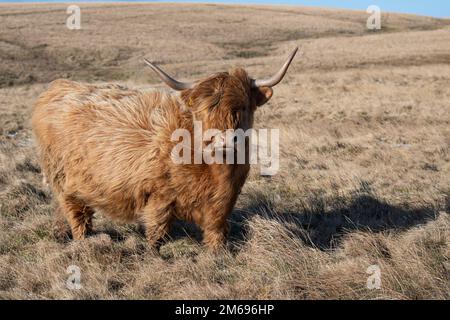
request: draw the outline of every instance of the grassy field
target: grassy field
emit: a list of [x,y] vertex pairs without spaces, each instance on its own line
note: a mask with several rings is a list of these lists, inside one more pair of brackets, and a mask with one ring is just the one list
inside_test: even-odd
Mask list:
[[[207,298],[295,299],[450,299],[450,21],[409,15],[382,14],[382,30],[375,32],[366,30],[366,12],[287,7],[163,4],[81,5],[81,30],[67,30],[65,5],[49,4],[22,5],[0,4],[0,218],[0,299],[100,298],[165,299]],[[280,173],[269,178],[260,176],[258,167],[253,168],[231,218],[230,250],[217,255],[209,254],[199,242],[200,234],[196,227],[182,222],[177,222],[171,233],[172,240],[163,246],[159,256],[148,250],[141,228],[136,225],[118,225],[98,215],[94,222],[96,234],[83,241],[60,243],[52,235],[52,194],[43,187],[29,122],[31,106],[52,79],[63,78],[92,82],[115,82],[134,88],[162,87],[159,80],[143,64],[144,57],[154,60],[182,80],[193,80],[233,66],[244,66],[254,77],[264,77],[273,73],[295,45],[301,46],[301,51],[269,104],[256,112],[256,127],[280,128]],[[70,290],[66,285],[69,265],[77,265],[81,271],[81,290]],[[368,269],[372,264],[380,268],[381,284],[379,289],[367,289]]]

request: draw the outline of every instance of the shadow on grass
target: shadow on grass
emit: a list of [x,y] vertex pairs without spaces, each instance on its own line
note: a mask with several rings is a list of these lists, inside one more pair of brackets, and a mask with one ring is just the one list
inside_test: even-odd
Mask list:
[[[273,205],[263,197],[257,197],[245,208],[235,209],[229,219],[230,225],[229,241],[233,251],[241,244],[247,241],[249,233],[249,221],[256,216],[269,220],[275,220],[281,223],[307,245],[324,250],[328,250],[338,246],[343,236],[357,230],[365,230],[374,232],[391,231],[403,231],[436,219],[440,210],[436,205],[425,205],[419,208],[410,208],[394,206],[378,199],[373,194],[357,194],[350,200],[345,200],[339,197],[325,199],[321,196],[315,195],[298,211],[275,212]],[[188,237],[198,241],[202,241],[202,233],[199,227],[190,222],[178,220],[173,222],[167,241],[174,241]],[[140,233],[144,238],[144,233],[142,229]],[[325,209],[327,206],[334,209]]]
[[[371,193],[364,193],[356,192],[351,199],[339,197],[325,197],[317,194],[312,196],[309,200],[298,206],[300,210],[290,211],[280,211],[275,209],[275,205],[263,195],[253,195],[253,199],[245,208],[235,208],[229,219],[230,225],[229,242],[233,251],[248,240],[249,232],[249,223],[255,216],[268,220],[275,220],[283,225],[307,245],[323,250],[327,250],[338,247],[343,236],[357,230],[376,232],[389,231],[403,231],[436,219],[439,211],[450,211],[450,196],[442,208],[435,204],[425,204],[418,208],[399,207],[391,205],[379,199]],[[202,241],[202,233],[199,227],[191,222],[176,220],[172,224],[169,234],[164,242],[188,238],[198,241]],[[114,242],[124,242],[131,233],[145,239],[145,232],[142,225],[134,225],[118,229],[113,224],[99,229],[94,227],[93,235],[105,233],[109,235]]]
[[[376,198],[372,195],[359,195],[348,201],[338,198],[325,200],[321,197],[311,199],[303,209],[296,212],[286,212],[276,213],[268,201],[254,201],[247,207],[243,209],[235,209],[230,219],[231,226],[230,235],[230,240],[235,243],[245,242],[248,237],[249,227],[249,222],[255,215],[265,219],[278,221],[300,238],[308,245],[324,250],[332,249],[338,246],[343,236],[356,230],[365,230],[375,232],[394,230],[400,231],[409,229],[437,218],[439,209],[434,206],[427,206],[411,209],[393,206]],[[325,204],[333,209],[329,210],[325,209]]]
[[[130,224],[125,227],[123,226],[119,229],[117,225],[112,224],[106,227],[99,228],[94,226],[94,230],[89,234],[92,236],[103,234],[109,235],[112,241],[120,243],[126,241],[130,235],[134,235],[145,241],[146,237],[145,232],[145,228],[143,224],[138,223],[136,224]],[[188,237],[200,242],[202,239],[202,233],[199,227],[194,224],[196,223],[179,220],[172,221],[172,224],[169,233],[166,237],[162,242],[164,244],[168,242],[183,239]]]

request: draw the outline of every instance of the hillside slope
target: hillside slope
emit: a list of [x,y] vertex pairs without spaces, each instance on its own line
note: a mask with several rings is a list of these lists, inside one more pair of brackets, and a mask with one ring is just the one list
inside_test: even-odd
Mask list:
[[[0,4],[0,223],[0,298],[145,298],[156,299],[179,298],[285,298],[289,299],[336,298],[449,299],[450,207],[450,21],[409,15],[383,14],[381,32],[367,31],[365,12],[289,7],[164,4],[81,4],[81,30],[68,30],[65,26],[67,6],[56,4],[11,5]],[[257,111],[255,127],[280,128],[280,171],[273,177],[261,177],[257,166],[253,169],[231,218],[230,250],[213,257],[199,243],[199,231],[191,225],[178,221],[171,234],[172,240],[163,246],[159,257],[147,250],[145,240],[138,226],[116,224],[98,215],[94,222],[97,234],[81,242],[59,243],[52,237],[52,196],[43,186],[29,123],[31,106],[50,81],[60,77],[89,82],[116,82],[135,88],[162,87],[159,80],[143,64],[144,57],[154,60],[178,78],[193,80],[237,65],[244,66],[254,77],[264,77],[276,71],[288,52],[299,44],[301,51],[269,104]],[[82,290],[71,290],[66,287],[67,269],[71,264],[80,267]],[[367,289],[368,267],[377,264],[381,273],[381,289]]]

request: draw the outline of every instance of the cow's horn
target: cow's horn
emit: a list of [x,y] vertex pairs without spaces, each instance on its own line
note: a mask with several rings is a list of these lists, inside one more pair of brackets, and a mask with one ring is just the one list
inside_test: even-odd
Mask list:
[[252,87],[256,88],[259,87],[272,87],[276,85],[282,80],[285,75],[287,70],[298,50],[297,46],[292,53],[289,56],[285,63],[275,75],[268,79],[262,79],[252,80]]
[[181,82],[176,80],[171,77],[157,66],[152,63],[146,59],[144,59],[144,60],[149,67],[170,87],[175,90],[181,91],[182,90],[190,89],[194,87],[194,83],[189,83]]

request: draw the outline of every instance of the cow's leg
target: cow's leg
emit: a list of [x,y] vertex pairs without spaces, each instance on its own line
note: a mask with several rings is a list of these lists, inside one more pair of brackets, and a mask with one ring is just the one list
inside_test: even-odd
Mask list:
[[174,215],[174,209],[172,203],[170,202],[155,199],[151,199],[148,203],[144,209],[142,217],[145,228],[145,232],[147,240],[149,244],[152,248],[159,249],[161,241],[168,232],[170,228],[170,225]]
[[203,233],[203,241],[206,246],[213,251],[217,251],[224,247],[229,229],[229,225],[227,220],[228,212],[222,212],[223,209],[215,212],[208,210],[204,211],[202,221],[200,225],[202,229]]
[[94,210],[87,206],[84,202],[77,198],[73,196],[65,196],[60,202],[61,207],[68,222],[70,226],[72,233],[73,239],[78,240],[84,239],[87,233],[92,230],[92,219],[94,212]]
[[53,229],[53,233],[56,239],[63,241],[68,239],[70,234],[71,230],[67,222],[66,216],[65,216],[64,212],[59,203],[56,204],[56,205],[54,217]]

